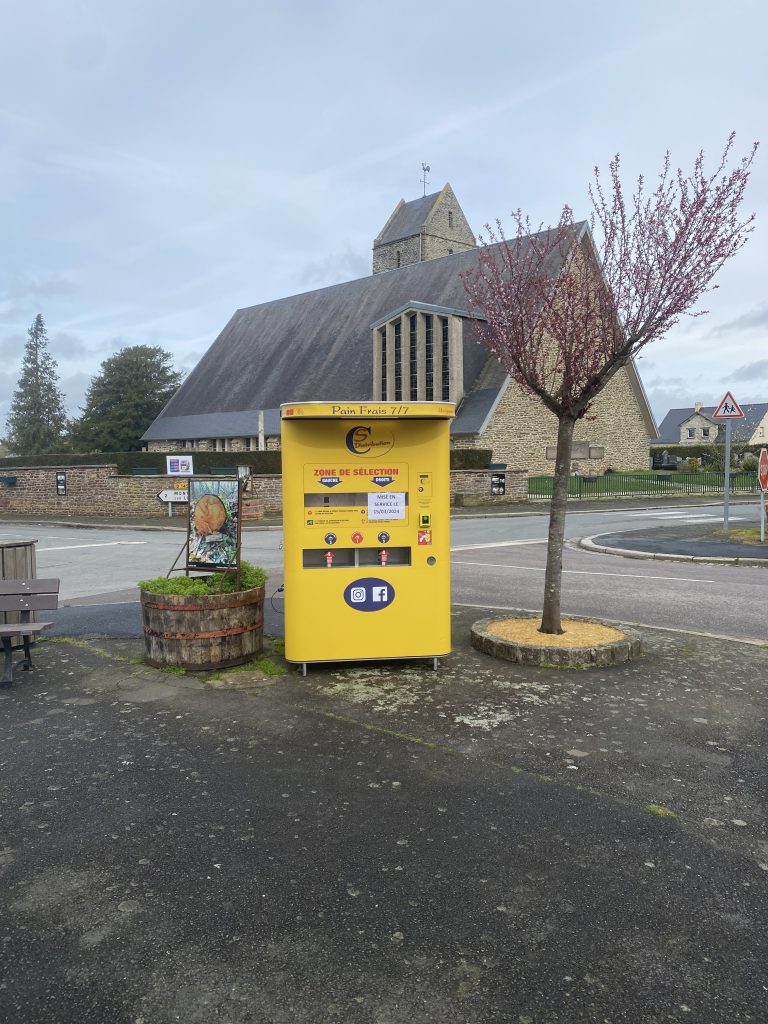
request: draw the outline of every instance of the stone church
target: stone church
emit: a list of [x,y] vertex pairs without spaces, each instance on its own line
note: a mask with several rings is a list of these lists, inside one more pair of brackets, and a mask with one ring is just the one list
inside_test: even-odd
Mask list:
[[[491,449],[493,463],[506,463],[509,469],[551,474],[553,466],[545,451],[556,442],[556,419],[537,399],[524,395],[482,345],[460,275],[477,267],[477,242],[449,183],[439,192],[397,205],[373,243],[373,273],[367,277],[238,310],[142,438],[148,450],[170,452],[199,450],[229,452],[280,448],[280,403],[310,401],[448,401],[456,403],[457,414],[450,428],[453,447]],[[603,456],[581,466],[583,472],[648,468],[649,439],[657,430],[640,380],[633,363],[619,371],[596,400],[589,418],[577,422],[575,441],[588,441]]]

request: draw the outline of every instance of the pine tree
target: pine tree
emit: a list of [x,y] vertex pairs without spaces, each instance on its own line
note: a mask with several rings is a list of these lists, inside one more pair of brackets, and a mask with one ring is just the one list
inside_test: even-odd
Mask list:
[[19,383],[14,393],[8,418],[6,442],[11,452],[17,455],[29,455],[53,452],[61,449],[67,425],[63,394],[60,390],[56,362],[49,353],[47,332],[42,315],[38,313],[29,330]]

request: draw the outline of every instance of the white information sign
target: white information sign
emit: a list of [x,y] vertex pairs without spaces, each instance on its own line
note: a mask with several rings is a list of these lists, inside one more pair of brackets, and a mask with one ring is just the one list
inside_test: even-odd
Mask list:
[[405,492],[373,492],[368,494],[368,509],[367,513],[369,521],[396,520],[401,520],[405,519],[406,496]]
[[193,460],[191,456],[166,456],[167,466],[167,475],[174,476],[181,476],[179,475],[189,476],[193,475]]

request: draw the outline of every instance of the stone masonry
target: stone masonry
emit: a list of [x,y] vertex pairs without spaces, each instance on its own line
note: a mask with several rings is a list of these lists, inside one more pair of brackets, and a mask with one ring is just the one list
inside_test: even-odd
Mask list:
[[[557,419],[535,396],[526,396],[511,379],[485,433],[476,437],[455,439],[455,448],[492,448],[492,462],[506,463],[510,470],[526,470],[533,475],[553,475],[555,462],[546,459],[546,446],[555,446],[557,438]],[[576,424],[574,441],[586,441],[605,448],[605,459],[583,461],[578,465],[584,475],[602,474],[606,469],[622,471],[648,468],[649,449],[647,429],[626,369],[620,369],[597,397],[590,412]]]

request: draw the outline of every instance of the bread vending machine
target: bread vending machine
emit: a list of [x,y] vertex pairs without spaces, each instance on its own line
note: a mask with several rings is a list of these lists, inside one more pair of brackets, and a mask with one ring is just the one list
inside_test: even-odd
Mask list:
[[301,665],[304,674],[308,663],[397,658],[433,658],[450,654],[450,516],[449,427],[456,408],[450,403],[422,402],[402,405],[383,402],[305,403],[281,405],[285,597],[285,657]]

